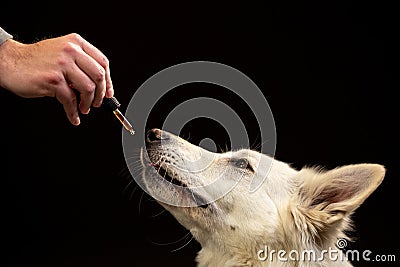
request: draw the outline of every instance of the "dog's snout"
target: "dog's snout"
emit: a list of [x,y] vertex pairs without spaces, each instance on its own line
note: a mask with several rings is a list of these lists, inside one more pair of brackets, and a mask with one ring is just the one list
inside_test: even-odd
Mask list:
[[155,128],[153,129],[152,129],[147,132],[146,141],[150,143],[159,142],[163,139],[165,139],[162,135],[162,130]]

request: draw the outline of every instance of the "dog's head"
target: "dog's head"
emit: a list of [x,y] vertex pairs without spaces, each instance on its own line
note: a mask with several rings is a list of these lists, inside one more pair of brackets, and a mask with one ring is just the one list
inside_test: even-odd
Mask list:
[[[343,232],[349,225],[349,216],[377,187],[383,179],[385,170],[380,164],[364,164],[350,165],[327,171],[320,169],[304,169],[297,171],[287,164],[255,151],[245,150],[223,153],[212,153],[190,143],[170,133],[157,129],[153,129],[147,133],[146,148],[142,148],[143,178],[147,191],[163,205],[183,225],[188,229],[203,246],[213,244],[218,248],[234,250],[253,250],[263,244],[280,247],[294,247],[298,243],[316,242],[319,246],[343,236]],[[253,181],[262,181],[262,185],[254,192],[249,189]]]

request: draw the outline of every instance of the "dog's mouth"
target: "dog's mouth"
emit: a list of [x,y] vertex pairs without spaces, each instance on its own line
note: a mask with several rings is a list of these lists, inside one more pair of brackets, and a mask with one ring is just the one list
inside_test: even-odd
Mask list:
[[182,181],[182,180],[177,174],[171,175],[170,172],[165,164],[157,164],[152,163],[148,164],[151,165],[164,180],[173,185],[178,186],[182,197],[187,197],[189,198],[196,203],[197,206],[204,209],[209,207],[207,200],[194,190],[186,183]]
[[186,184],[175,177],[170,176],[166,168],[161,165],[155,164],[151,164],[157,171],[160,176],[165,180],[172,184],[182,187],[188,188],[187,184]]

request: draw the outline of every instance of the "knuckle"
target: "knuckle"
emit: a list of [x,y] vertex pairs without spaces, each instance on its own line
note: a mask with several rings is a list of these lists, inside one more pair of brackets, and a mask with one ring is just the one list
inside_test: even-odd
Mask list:
[[[66,104],[67,105],[70,107],[73,107],[77,105],[77,99],[75,95],[73,95],[67,99]],[[74,111],[72,108],[70,111],[71,115],[72,113],[73,115]]]
[[105,80],[105,70],[103,68],[99,68],[95,74],[94,77],[95,82],[101,82]]
[[64,44],[62,50],[67,54],[72,54],[76,53],[77,49],[78,51],[78,47],[75,43],[71,42],[67,42],[65,43]]
[[92,92],[93,94],[96,88],[96,84],[92,82],[89,82],[86,86],[85,90],[87,94],[88,93],[91,94]]
[[101,55],[100,60],[101,65],[105,67],[105,68],[109,67],[109,61],[107,57],[106,56],[102,56]]
[[63,66],[61,67],[67,66],[68,62],[67,56],[66,58],[62,53],[56,60],[56,62],[59,66]]
[[46,74],[45,80],[46,80],[48,84],[55,86],[59,86],[60,84],[64,82],[64,77],[62,73],[58,72],[50,72]]
[[77,100],[75,96],[69,96],[71,97],[67,97],[60,99],[58,99],[60,103],[62,103],[63,106],[66,113],[69,117],[72,117],[76,112]]
[[84,39],[77,33],[72,33],[67,36],[71,39],[69,40],[80,42]]
[[104,91],[100,93],[98,99],[96,100],[97,104],[101,104],[103,100],[103,99],[105,96],[105,91]]
[[106,85],[106,90],[112,89],[113,87],[113,85],[109,82],[107,82]]

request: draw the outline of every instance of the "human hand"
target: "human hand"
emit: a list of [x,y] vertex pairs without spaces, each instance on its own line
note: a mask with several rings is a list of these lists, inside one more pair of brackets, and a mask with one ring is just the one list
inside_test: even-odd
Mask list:
[[[91,106],[96,107],[100,106],[104,97],[112,97],[114,93],[110,75],[109,62],[105,55],[95,47],[77,34],[71,34],[60,37],[48,39],[32,44],[23,44],[11,39],[0,45],[0,86],[11,91],[20,96],[30,98],[46,96],[55,97],[63,106],[67,116],[70,122],[75,125],[79,125],[80,121],[78,109],[84,114],[88,114]],[[80,102],[78,106],[77,98],[72,88],[76,89],[80,95]]]

